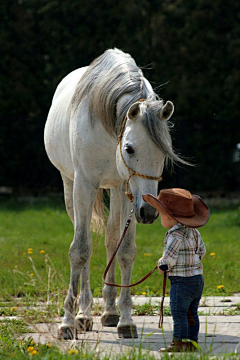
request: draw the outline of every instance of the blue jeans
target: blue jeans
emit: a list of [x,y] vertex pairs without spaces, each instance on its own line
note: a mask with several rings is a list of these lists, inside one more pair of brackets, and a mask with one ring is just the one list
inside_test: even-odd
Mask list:
[[182,339],[188,339],[198,341],[199,326],[198,308],[204,286],[204,280],[202,275],[197,275],[191,277],[169,276],[169,279],[171,283],[170,298],[170,302],[171,312],[173,319],[173,339],[177,341],[182,341]]

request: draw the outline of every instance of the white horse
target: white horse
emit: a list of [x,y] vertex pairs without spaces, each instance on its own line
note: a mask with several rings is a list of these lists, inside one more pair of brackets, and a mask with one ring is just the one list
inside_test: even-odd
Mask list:
[[[93,298],[90,287],[90,261],[92,250],[92,241],[90,227],[93,208],[100,189],[110,189],[110,213],[107,224],[105,241],[108,261],[112,255],[130,212],[133,206],[135,215],[117,255],[121,273],[121,284],[130,284],[132,268],[136,253],[135,235],[136,219],[139,223],[150,224],[157,218],[156,210],[142,200],[142,194],[151,193],[156,197],[160,178],[166,160],[184,162],[173,152],[167,122],[173,113],[173,104],[169,101],[165,104],[159,99],[131,56],[117,49],[108,50],[86,67],[73,71],[62,80],[55,92],[45,128],[45,145],[48,156],[55,167],[60,171],[63,181],[66,209],[74,227],[74,236],[69,252],[71,271],[69,290],[64,304],[65,314],[59,329],[59,337],[66,339],[73,339],[74,331],[91,330],[93,322],[91,312]],[[132,302],[130,288],[122,288],[118,299],[119,317],[116,305],[117,288],[104,286],[103,291],[105,310],[101,318],[103,326],[117,326],[119,337],[137,337],[137,331],[131,315]],[[110,283],[115,283],[115,261],[109,270],[106,281]],[[126,179],[134,198],[133,205],[125,195]],[[78,286],[81,277],[80,297],[78,302]],[[121,141],[117,142],[119,133],[121,133]],[[141,178],[140,174],[147,175]]]

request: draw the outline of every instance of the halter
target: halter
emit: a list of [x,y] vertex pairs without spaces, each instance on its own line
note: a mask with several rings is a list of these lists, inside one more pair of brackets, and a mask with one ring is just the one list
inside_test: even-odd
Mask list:
[[[138,176],[143,178],[145,179],[162,181],[162,177],[160,176],[158,177],[146,175],[139,173],[130,168],[127,164],[123,156],[121,146],[121,142],[123,135],[127,119],[127,114],[124,119],[120,133],[118,137],[118,143],[120,151],[121,158],[125,166],[129,172],[129,176],[127,181],[126,182],[126,190],[125,194],[129,199],[132,203],[134,199],[133,193],[131,192],[129,192],[129,182],[132,176]],[[147,99],[140,99],[139,102],[142,102],[146,100]]]

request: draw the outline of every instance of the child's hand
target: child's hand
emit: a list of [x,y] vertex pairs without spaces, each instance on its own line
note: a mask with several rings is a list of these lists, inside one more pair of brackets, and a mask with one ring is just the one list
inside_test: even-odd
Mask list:
[[158,266],[158,271],[161,273],[159,274],[164,274],[167,270],[168,272],[168,265],[167,264],[163,264],[163,265]]
[[158,270],[160,274],[164,274],[164,271],[162,270],[158,267]]

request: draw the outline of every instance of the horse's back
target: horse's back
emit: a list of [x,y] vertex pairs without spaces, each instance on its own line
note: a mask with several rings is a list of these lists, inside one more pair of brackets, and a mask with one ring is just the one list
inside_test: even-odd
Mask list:
[[55,91],[45,127],[44,135],[44,139],[46,151],[49,158],[55,167],[62,173],[71,178],[73,178],[73,166],[71,157],[69,137],[69,129],[70,113],[69,108],[78,83],[86,70],[88,68],[86,67],[75,70],[64,77],[57,87],[56,91]]
[[72,94],[72,96],[76,89],[76,87],[80,79],[88,67],[82,67],[84,68],[80,68],[73,71],[63,78],[57,87],[57,88],[54,94],[52,102],[53,103],[58,100],[62,93],[64,97],[66,95],[71,97],[71,93]]

